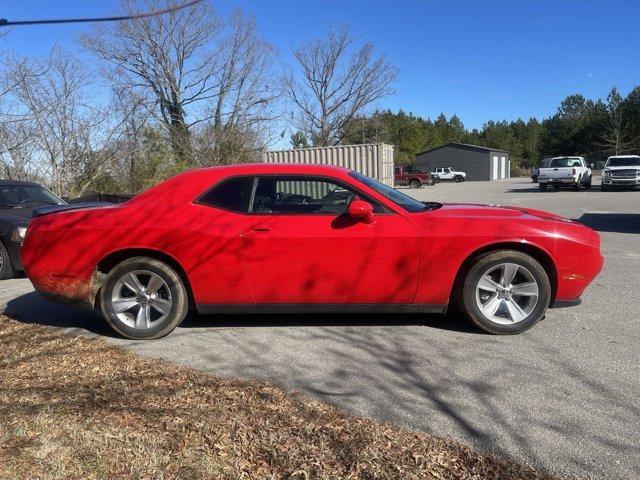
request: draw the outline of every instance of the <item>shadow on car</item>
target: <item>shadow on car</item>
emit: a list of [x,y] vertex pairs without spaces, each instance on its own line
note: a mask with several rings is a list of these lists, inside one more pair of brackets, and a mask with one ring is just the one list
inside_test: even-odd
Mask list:
[[640,233],[640,214],[618,213],[585,213],[576,221],[595,230],[602,232],[629,233],[635,234]]
[[[437,329],[469,333],[482,334],[482,332],[463,319],[459,313],[451,312],[445,315],[433,314],[409,314],[405,313],[363,314],[343,313],[321,314],[229,314],[203,315],[192,311],[179,327],[188,329],[243,328],[296,327],[335,327],[402,326],[421,325]],[[98,312],[49,302],[44,299],[35,291],[8,301],[5,314],[21,322],[49,326],[62,329],[74,334],[84,334],[83,330],[92,334],[117,338],[122,338],[111,329]]]

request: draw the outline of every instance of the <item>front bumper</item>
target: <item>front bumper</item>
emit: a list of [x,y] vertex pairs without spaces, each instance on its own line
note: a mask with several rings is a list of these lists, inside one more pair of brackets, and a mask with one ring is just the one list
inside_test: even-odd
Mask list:
[[613,176],[606,177],[602,176],[602,184],[609,186],[632,186],[630,187],[640,186],[640,177],[633,178],[625,177],[611,177]]
[[8,252],[10,261],[12,266],[14,270],[23,271],[24,269],[21,261],[20,254],[21,249],[22,245],[21,244],[3,236],[2,239]]
[[550,306],[550,308],[565,308],[579,305],[582,303],[582,299],[579,297],[572,300],[555,300]]

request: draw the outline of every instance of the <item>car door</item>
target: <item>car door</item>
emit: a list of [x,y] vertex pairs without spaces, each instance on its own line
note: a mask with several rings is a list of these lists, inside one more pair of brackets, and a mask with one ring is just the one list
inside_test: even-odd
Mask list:
[[[245,269],[254,301],[261,304],[408,304],[414,300],[418,280],[420,241],[413,225],[402,215],[394,213],[367,198],[352,187],[338,180],[304,176],[265,176],[257,178],[249,213],[246,217],[242,235]],[[347,207],[355,195],[374,205],[374,222],[355,221],[346,215]]]

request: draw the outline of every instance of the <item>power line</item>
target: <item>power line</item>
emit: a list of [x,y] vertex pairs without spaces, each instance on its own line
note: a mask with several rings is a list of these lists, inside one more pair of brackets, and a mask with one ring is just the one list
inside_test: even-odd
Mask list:
[[187,7],[192,6],[204,0],[192,0],[184,3],[168,7],[164,9],[142,12],[130,15],[103,17],[86,18],[64,19],[25,20],[17,21],[9,21],[6,19],[0,19],[0,27],[13,26],[52,24],[79,23],[100,22],[109,22],[144,18],[161,15],[180,10]]

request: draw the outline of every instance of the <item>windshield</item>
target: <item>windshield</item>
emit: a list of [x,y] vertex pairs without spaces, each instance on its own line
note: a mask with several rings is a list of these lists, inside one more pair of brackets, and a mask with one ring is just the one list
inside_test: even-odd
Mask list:
[[433,203],[423,203],[388,186],[364,175],[354,171],[351,171],[349,175],[366,185],[404,209],[410,212],[414,213],[422,211],[429,210],[439,207],[441,204]]
[[549,165],[549,168],[573,167],[576,162],[579,164],[580,162],[578,158],[564,157],[560,158],[556,158],[551,161]]
[[640,166],[640,157],[624,157],[620,158],[610,158],[607,162],[606,167],[610,167],[633,166]]
[[0,185],[0,207],[14,207],[12,208],[40,205],[64,205],[64,201],[51,192],[40,186],[36,185],[10,184],[8,185]]

